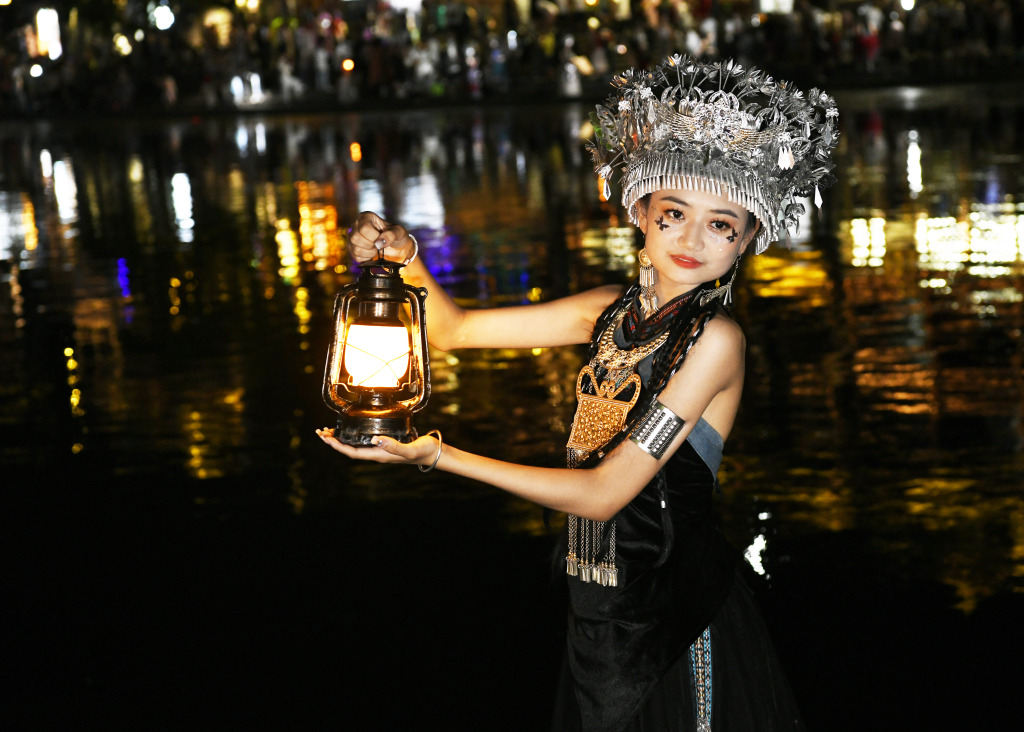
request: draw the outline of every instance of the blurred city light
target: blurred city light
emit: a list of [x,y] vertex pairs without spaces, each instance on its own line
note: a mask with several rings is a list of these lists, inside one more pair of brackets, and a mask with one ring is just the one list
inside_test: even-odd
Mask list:
[[37,44],[38,54],[47,56],[50,60],[55,60],[61,56],[62,52],[58,14],[56,10],[49,8],[43,8],[38,11],[36,16],[37,36]]
[[398,217],[408,228],[441,229],[446,225],[445,208],[437,177],[429,172],[406,178]]
[[262,122],[258,122],[255,126],[256,146],[258,156],[259,155],[264,155],[267,150],[267,135],[266,124]]
[[911,198],[916,199],[918,195],[923,191],[923,175],[921,161],[921,149],[918,140],[918,132],[911,129],[908,133],[907,164],[907,180]]
[[61,223],[66,224],[78,221],[78,192],[73,169],[70,161],[58,160],[53,165],[54,196],[57,206],[58,217]]
[[962,268],[964,262],[968,260],[967,250],[968,246],[968,226],[966,222],[958,222],[955,217],[931,217],[922,216],[917,219],[915,230],[915,241],[921,270],[936,270],[954,272]]
[[358,182],[357,187],[358,210],[363,211],[385,211],[386,207],[382,189],[380,184],[377,180],[371,179],[363,179]]
[[157,30],[164,31],[172,27],[175,21],[175,16],[173,10],[167,5],[161,4],[151,8],[150,13],[150,22]]
[[744,550],[744,558],[754,571],[767,578],[769,577],[763,564],[763,559],[765,551],[767,547],[767,541],[764,534],[760,534],[753,538],[752,543]]
[[179,240],[184,243],[191,243],[194,238],[194,226],[192,193],[190,181],[187,174],[180,172],[173,175],[171,181],[171,192],[172,206],[177,227],[177,235]]
[[885,227],[885,219],[876,217],[869,219],[858,218],[851,220],[850,225],[851,235],[853,242],[851,263],[856,267],[880,267],[883,263],[886,250]]
[[132,48],[130,40],[122,34],[118,33],[113,36],[113,43],[116,51],[123,56],[127,56],[132,53]]
[[235,143],[240,153],[244,156],[248,153],[249,135],[248,130],[244,123],[240,123],[236,129],[235,136]]
[[40,166],[41,174],[44,180],[52,179],[53,169],[52,157],[48,149],[42,149],[39,157],[40,161]]

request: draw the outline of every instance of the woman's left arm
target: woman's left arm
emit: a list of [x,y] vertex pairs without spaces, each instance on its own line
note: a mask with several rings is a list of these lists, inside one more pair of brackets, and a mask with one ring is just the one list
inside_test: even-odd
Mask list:
[[671,380],[658,400],[684,421],[682,428],[660,459],[654,458],[631,440],[625,440],[593,469],[579,470],[525,466],[485,457],[444,444],[438,456],[439,442],[428,435],[406,444],[382,436],[374,447],[353,447],[336,441],[329,429],[318,430],[319,436],[334,449],[350,457],[381,462],[410,463],[426,466],[435,464],[437,469],[490,484],[517,496],[557,511],[571,513],[584,518],[602,521],[610,520],[641,491],[681,444],[698,419],[719,399],[734,402],[733,396],[741,387],[743,368],[743,337],[738,327],[726,318],[716,318],[710,322],[681,369]]

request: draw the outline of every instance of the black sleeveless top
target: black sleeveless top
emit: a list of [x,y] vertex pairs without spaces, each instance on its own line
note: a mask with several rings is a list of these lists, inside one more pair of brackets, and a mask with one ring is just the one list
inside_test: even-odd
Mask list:
[[[618,585],[612,588],[569,576],[570,608],[567,638],[568,660],[585,731],[613,732],[628,724],[660,677],[675,663],[709,624],[727,597],[735,574],[736,554],[716,528],[712,504],[721,454],[721,436],[701,419],[667,464],[615,518]],[[641,377],[641,396],[628,421],[630,426],[641,417],[677,369],[709,320],[718,312],[717,303],[701,306],[698,293],[664,325],[672,330],[668,341],[635,369]],[[611,321],[634,303],[637,289],[633,286],[596,324],[594,338],[595,343]],[[628,339],[629,318],[624,318],[616,335],[617,346]],[[600,459],[593,454],[581,467],[594,465]],[[603,453],[615,448],[611,442]]]

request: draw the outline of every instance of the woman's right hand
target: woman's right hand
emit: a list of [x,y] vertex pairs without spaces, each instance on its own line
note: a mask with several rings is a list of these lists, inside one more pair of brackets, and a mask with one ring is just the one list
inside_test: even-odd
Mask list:
[[377,258],[382,249],[386,260],[406,263],[416,252],[416,243],[408,231],[401,225],[389,223],[375,213],[366,211],[359,214],[350,230],[349,241],[349,248],[351,255],[356,262],[360,263]]
[[329,446],[340,453],[354,459],[373,461],[383,463],[395,463],[416,464],[422,467],[436,465],[441,453],[442,443],[438,438],[431,435],[423,435],[409,443],[403,443],[390,437],[380,436],[373,437],[371,446],[358,447],[346,444],[337,439],[332,428],[326,427],[316,430],[316,434]]

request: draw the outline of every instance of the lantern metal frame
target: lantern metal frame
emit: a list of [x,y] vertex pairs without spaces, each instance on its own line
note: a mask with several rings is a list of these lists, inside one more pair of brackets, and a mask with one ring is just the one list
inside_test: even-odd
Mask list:
[[[391,437],[401,442],[410,442],[418,437],[411,416],[426,406],[430,393],[430,368],[424,303],[428,290],[409,286],[401,277],[400,270],[406,265],[383,259],[382,255],[376,259],[366,262],[356,282],[346,286],[336,296],[334,308],[334,327],[326,362],[322,395],[327,406],[339,414],[334,436],[343,443],[358,446],[370,446],[374,437],[380,435]],[[404,376],[397,387],[365,386],[351,383],[351,375],[345,367],[344,352],[351,325],[402,325],[410,334],[410,361]],[[408,323],[401,317],[404,307],[408,306]]]

